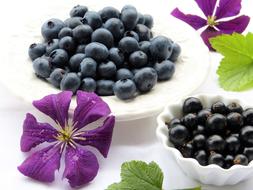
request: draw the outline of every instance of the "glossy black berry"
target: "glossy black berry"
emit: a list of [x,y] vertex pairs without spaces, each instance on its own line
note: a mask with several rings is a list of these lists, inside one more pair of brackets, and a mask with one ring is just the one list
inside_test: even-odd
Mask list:
[[253,126],[246,126],[242,128],[240,132],[240,140],[245,144],[243,145],[249,146],[253,146]]
[[244,124],[247,125],[252,125],[253,127],[253,108],[248,108],[250,109],[246,109],[243,113],[242,115],[243,115],[244,120]]
[[169,122],[169,126],[171,127],[175,126],[173,125],[181,124],[181,123],[180,119],[176,118],[174,118]]
[[184,114],[191,113],[197,113],[201,110],[202,110],[203,107],[202,104],[199,99],[193,97],[189,97],[191,98],[187,98],[184,102],[183,107],[183,112]]
[[223,153],[224,149],[225,149],[226,143],[225,141],[221,136],[217,135],[212,135],[214,136],[210,136],[207,140],[207,147],[208,151],[212,152],[211,151],[222,153]]
[[230,113],[232,112],[236,112],[242,114],[243,110],[243,109],[240,104],[236,103],[237,102],[233,102],[229,104],[228,103],[227,108]]
[[200,134],[201,134],[205,135],[206,133],[205,127],[201,125],[197,125],[197,127],[193,130],[192,135],[194,136]]
[[201,149],[205,149],[206,143],[206,138],[203,134],[199,134],[199,135],[194,136],[192,141],[193,143],[194,148],[198,150]]
[[194,148],[192,144],[191,143],[187,143],[187,144],[180,147],[179,148],[180,151],[183,156],[183,157],[188,158],[192,157],[194,152]]
[[242,154],[239,154],[235,156],[234,160],[234,164],[236,165],[240,164],[238,165],[246,165],[244,166],[248,165],[249,162],[247,157],[246,156]]
[[29,56],[31,60],[35,60],[36,58],[40,57],[46,53],[46,45],[44,44],[37,43],[39,44],[34,43],[30,45],[28,52]]
[[186,115],[181,119],[181,120],[183,124],[184,125],[190,130],[192,131],[195,127],[196,129],[197,123],[197,116],[195,114],[191,113],[190,113]]
[[207,119],[207,123],[206,126],[208,131],[213,134],[224,134],[226,130],[227,123],[226,121],[226,117],[220,114],[216,113],[217,114],[214,114]]
[[253,159],[253,147],[246,147],[245,149],[244,147],[243,154],[243,155],[247,156],[249,162],[251,162]]
[[214,102],[216,103],[212,104],[211,109],[212,113],[217,113],[225,115],[228,113],[228,110],[225,104],[224,103],[219,101],[220,102]]
[[195,151],[194,157],[199,163],[200,165],[205,166],[207,165],[207,157],[208,157],[205,151],[204,150],[200,150],[196,152]]
[[229,130],[236,131],[234,132],[239,132],[239,131],[243,125],[243,118],[241,114],[236,112],[232,112],[228,114],[227,117],[227,123]]
[[171,142],[175,145],[184,145],[187,141],[189,137],[189,132],[187,128],[184,126],[179,124],[177,125],[176,125],[169,130],[169,137]]
[[234,165],[234,157],[231,155],[226,155],[225,160],[224,168],[227,169],[228,169]]
[[221,167],[224,167],[225,162],[224,157],[220,154],[215,153],[210,155],[208,160],[208,164],[213,164],[217,165]]
[[226,138],[226,148],[228,152],[228,153],[233,155],[237,154],[240,149],[241,145],[239,140],[238,138],[234,136],[229,136],[231,137]]
[[205,126],[206,124],[207,119],[212,115],[211,110],[209,109],[204,109],[200,111],[199,111],[197,115],[198,123],[199,124]]

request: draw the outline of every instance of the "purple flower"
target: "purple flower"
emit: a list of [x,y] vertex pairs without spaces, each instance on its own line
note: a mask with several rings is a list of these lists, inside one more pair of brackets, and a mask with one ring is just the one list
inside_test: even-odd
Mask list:
[[241,33],[245,30],[249,23],[250,19],[248,16],[244,15],[228,20],[223,21],[220,19],[236,16],[240,13],[241,7],[241,0],[220,0],[218,6],[216,6],[218,0],[195,0],[199,7],[202,11],[206,17],[205,19],[196,15],[186,14],[182,12],[177,8],[173,10],[171,14],[177,18],[187,23],[192,26],[196,30],[197,30],[206,26],[205,30],[200,34],[203,40],[210,50],[213,50],[210,43],[209,44],[209,39],[218,35],[223,34],[230,34],[234,32]]
[[[54,181],[54,172],[59,169],[61,157],[65,155],[65,169],[63,174],[63,178],[67,178],[72,187],[76,187],[81,186],[93,180],[97,174],[99,167],[98,161],[95,155],[90,151],[83,147],[88,145],[94,147],[105,157],[107,156],[111,142],[114,125],[115,121],[115,117],[110,115],[111,111],[107,104],[99,97],[95,94],[78,91],[76,96],[77,100],[77,106],[74,112],[72,121],[69,119],[68,114],[69,107],[71,102],[72,92],[67,91],[54,95],[49,95],[40,100],[33,102],[33,105],[39,110],[53,119],[56,123],[55,128],[47,123],[39,123],[33,115],[29,113],[26,116],[23,126],[23,133],[21,139],[21,150],[24,152],[28,152],[33,148],[43,143],[49,144],[48,146],[34,153],[25,160],[17,169],[24,175],[43,182],[50,182]],[[85,130],[88,124],[93,125],[99,119],[100,123],[100,127],[90,130]]]

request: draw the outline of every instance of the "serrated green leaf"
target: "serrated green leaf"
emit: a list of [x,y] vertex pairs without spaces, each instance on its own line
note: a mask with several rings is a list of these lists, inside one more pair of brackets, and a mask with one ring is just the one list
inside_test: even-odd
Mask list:
[[226,90],[236,91],[240,91],[248,89],[253,87],[253,34],[249,33],[245,36],[240,34],[234,33],[231,35],[223,35],[210,39],[213,48],[215,49],[224,56],[216,73],[219,75],[219,82],[222,87]]

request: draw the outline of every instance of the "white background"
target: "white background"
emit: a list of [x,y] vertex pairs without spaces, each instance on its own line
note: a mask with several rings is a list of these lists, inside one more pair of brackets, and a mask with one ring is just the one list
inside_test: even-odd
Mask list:
[[[119,180],[120,167],[123,162],[134,159],[147,161],[148,162],[154,160],[160,165],[165,175],[164,182],[164,189],[178,189],[198,185],[198,182],[193,181],[182,172],[172,158],[163,148],[157,140],[155,134],[156,122],[155,117],[130,122],[116,123],[112,144],[108,158],[104,159],[99,156],[100,164],[100,170],[98,175],[92,183],[82,189],[97,190],[105,189],[110,184]],[[20,152],[19,145],[19,141],[22,130],[22,123],[26,112],[32,112],[42,121],[48,119],[39,113],[29,104],[21,101],[0,84],[0,180],[0,188],[6,190],[40,190],[69,189],[66,181],[62,182],[57,172],[56,182],[49,184],[42,184],[26,178],[19,173],[16,168],[26,156]],[[19,32],[19,28],[23,26],[19,18],[23,15],[28,15],[39,14],[39,10],[47,8],[42,1],[29,0],[19,1],[11,1],[5,2],[1,1],[0,6],[0,19],[1,23],[0,32],[0,38],[2,42],[8,40],[8,33],[11,31]],[[206,82],[197,90],[193,93],[206,93],[225,94],[240,98],[252,105],[253,105],[253,92],[249,91],[240,93],[228,93],[219,88],[215,72],[220,59],[219,55],[211,53],[211,65],[210,74]],[[190,13],[198,13],[197,5],[191,0],[157,0],[153,1],[123,0],[121,4],[135,4],[145,9],[145,6],[150,7],[154,7],[152,11],[159,12],[159,6],[162,10],[166,6],[169,14],[174,7],[179,7],[183,10]],[[203,185],[203,189],[210,190],[226,189],[233,190],[252,190],[253,183],[253,179],[247,181],[232,187],[213,187]],[[253,2],[249,0],[243,0],[243,6],[242,13],[252,17],[253,13],[252,8]],[[1,57],[0,64],[5,64],[7,52],[2,43],[0,46],[0,53]],[[251,23],[247,30],[253,32],[253,24]],[[114,1],[103,1],[112,6]],[[28,50],[20,50],[26,54]],[[73,0],[73,6],[78,3]]]

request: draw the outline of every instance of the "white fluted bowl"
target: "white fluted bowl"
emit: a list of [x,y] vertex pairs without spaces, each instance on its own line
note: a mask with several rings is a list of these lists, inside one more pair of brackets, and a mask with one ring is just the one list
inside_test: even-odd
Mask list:
[[[181,111],[183,103],[185,99],[165,107],[164,111],[159,115],[157,119],[158,125],[156,132],[158,138],[162,143],[166,150],[171,154],[172,154],[177,163],[184,172],[190,177],[204,184],[214,185],[219,186],[229,185],[233,185],[245,180],[253,176],[253,161],[250,162],[248,166],[235,165],[228,169],[224,169],[214,164],[206,166],[201,166],[195,159],[191,158],[184,158],[180,152],[170,143],[168,135],[168,129],[165,123],[176,117],[181,117],[182,115]],[[217,95],[206,95],[200,94],[202,95],[198,95],[192,96],[200,99],[204,107],[210,107],[213,102],[221,101],[227,104],[234,102],[238,103],[245,109],[249,107],[240,100]]]

